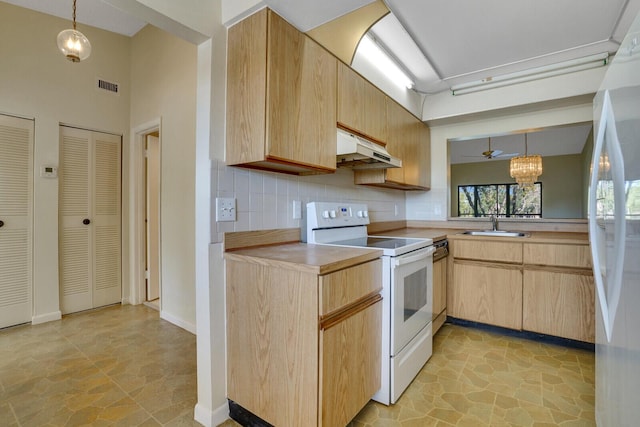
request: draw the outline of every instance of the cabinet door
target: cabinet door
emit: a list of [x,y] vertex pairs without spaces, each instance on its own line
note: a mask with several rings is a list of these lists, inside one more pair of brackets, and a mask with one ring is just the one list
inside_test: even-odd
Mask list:
[[593,276],[589,272],[579,273],[567,273],[538,270],[525,270],[524,274],[523,297],[523,329],[536,332],[593,343],[595,336],[595,300]]
[[364,130],[365,134],[379,141],[385,142],[388,141],[388,130],[386,104],[387,102],[386,95],[371,83],[365,80],[364,85],[364,110],[363,114],[364,120]]
[[269,11],[267,74],[267,132],[266,151],[268,159],[278,161],[303,164],[331,171],[336,169],[336,124],[337,60],[321,46],[300,32],[273,12]]
[[418,186],[426,189],[430,189],[431,183],[431,153],[430,130],[428,126],[420,121],[417,121],[417,133],[418,155],[416,160],[418,163],[417,167],[418,171],[417,184]]
[[385,143],[388,139],[386,101],[386,95],[376,87],[343,63],[338,62],[338,101],[337,119],[338,123],[369,138]]
[[337,98],[337,122],[342,125],[352,130],[357,131],[364,132],[365,126],[364,114],[365,110],[365,101],[364,97],[365,89],[365,80],[349,67],[341,62],[338,62],[338,81],[337,85],[338,89]]
[[522,329],[522,273],[519,267],[498,267],[488,264],[473,262],[464,262],[454,261],[453,274],[453,282],[450,288],[452,292],[448,295],[447,308],[449,314],[454,317],[518,330]]
[[265,102],[266,98],[267,26],[267,9],[263,9],[231,27],[228,32],[227,87],[227,112],[226,116],[227,124],[226,129],[227,135],[225,160],[227,164],[232,165],[263,161],[265,157],[265,145],[266,117]]
[[318,426],[343,426],[348,424],[366,404],[381,386],[381,332],[382,300],[375,303],[320,332],[321,361],[319,374],[321,387]]
[[433,263],[433,314],[434,320],[446,307],[446,286],[447,264],[447,259],[445,258]]
[[314,426],[318,418],[318,342],[317,275],[251,263],[226,260],[227,372],[227,397],[271,424],[277,426]]
[[406,135],[409,134],[410,125],[408,119],[409,114],[399,105],[394,101],[389,99],[387,103],[387,108],[388,130],[389,135],[388,142],[386,147],[390,154],[403,160],[403,168],[392,168],[386,169],[386,180],[402,184],[405,182],[405,160],[406,162],[405,147]]

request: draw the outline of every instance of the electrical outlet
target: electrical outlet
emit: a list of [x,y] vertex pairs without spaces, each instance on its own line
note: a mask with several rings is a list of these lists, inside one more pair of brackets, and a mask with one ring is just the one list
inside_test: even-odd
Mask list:
[[302,214],[301,201],[294,200],[292,206],[293,204],[293,219],[300,219],[302,218]]
[[236,221],[236,198],[224,198],[220,197],[216,199],[216,222],[223,222]]

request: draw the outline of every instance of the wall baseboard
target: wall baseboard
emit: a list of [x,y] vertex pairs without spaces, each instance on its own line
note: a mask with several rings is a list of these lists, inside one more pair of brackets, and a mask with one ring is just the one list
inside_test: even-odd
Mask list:
[[212,411],[205,407],[199,403],[195,405],[194,412],[194,420],[202,424],[207,427],[214,427],[222,423],[229,418],[229,408],[227,403],[225,401],[225,404]]
[[188,331],[195,335],[196,335],[196,327],[194,324],[187,322],[182,319],[170,314],[165,311],[160,311],[160,318],[161,318],[179,327]]
[[127,297],[123,297],[121,300],[121,304],[123,305],[127,305],[131,304],[130,300],[131,299]]
[[61,311],[56,311],[54,312],[48,313],[35,316],[32,317],[32,325],[34,325],[62,319],[61,318]]

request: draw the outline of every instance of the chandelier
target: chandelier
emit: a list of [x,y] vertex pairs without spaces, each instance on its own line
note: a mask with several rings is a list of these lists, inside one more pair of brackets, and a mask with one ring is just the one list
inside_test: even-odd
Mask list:
[[57,44],[59,49],[67,59],[73,62],[78,62],[87,58],[88,58],[91,52],[91,44],[85,35],[76,30],[76,0],[73,0],[73,29],[67,29],[60,32],[57,37]]
[[527,152],[528,149],[527,144],[527,135],[525,132],[525,155],[512,158],[510,162],[510,176],[515,179],[519,186],[524,189],[532,187],[538,178],[538,176],[542,174],[542,157],[539,155],[528,155]]

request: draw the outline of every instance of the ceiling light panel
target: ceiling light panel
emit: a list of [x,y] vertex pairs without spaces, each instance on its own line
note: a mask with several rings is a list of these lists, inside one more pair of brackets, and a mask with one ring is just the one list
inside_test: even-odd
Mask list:
[[[495,70],[491,75],[501,74],[605,51],[616,51],[617,45],[608,41],[615,30],[625,5],[626,0],[562,0],[540,0],[533,2],[506,2],[502,0],[458,0],[454,2],[426,2],[418,0],[387,0],[387,4],[432,63],[440,75],[445,79],[475,73],[484,70]],[[510,70],[495,69],[508,64]],[[471,80],[487,77],[472,75]]]

